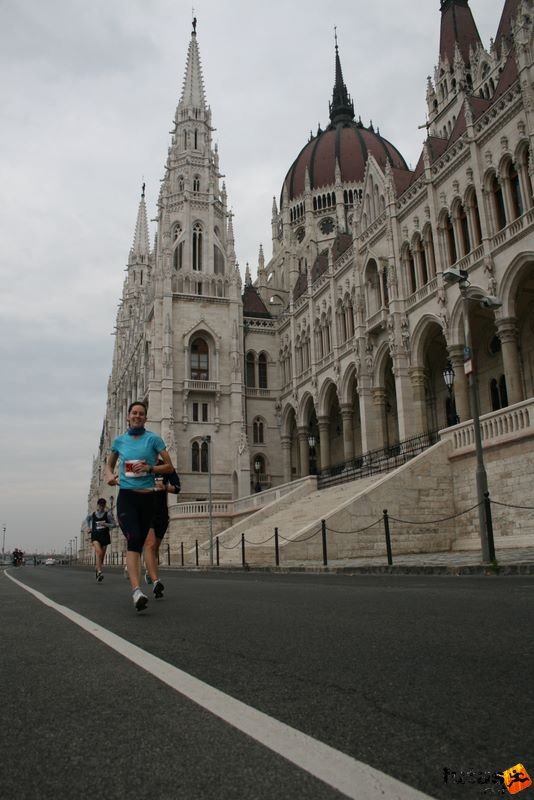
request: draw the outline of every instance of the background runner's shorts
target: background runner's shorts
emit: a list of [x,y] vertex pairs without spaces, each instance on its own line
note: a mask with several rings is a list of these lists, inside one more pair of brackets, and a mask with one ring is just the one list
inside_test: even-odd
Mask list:
[[95,541],[99,542],[101,546],[108,546],[111,542],[109,529],[105,529],[103,530],[98,530],[91,534],[91,542]]

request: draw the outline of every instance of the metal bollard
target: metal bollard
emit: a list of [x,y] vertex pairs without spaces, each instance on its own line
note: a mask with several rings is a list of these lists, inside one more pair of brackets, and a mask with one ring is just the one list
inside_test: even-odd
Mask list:
[[279,546],[278,533],[278,529],[276,526],[274,529],[275,551],[275,565],[279,567]]
[[217,535],[216,540],[216,565],[218,566],[220,565],[219,554],[219,538]]
[[171,563],[170,546],[170,542],[167,542],[167,561],[169,567]]
[[180,546],[181,552],[181,565],[183,568],[184,564],[184,546],[182,541],[181,544],[181,548]]
[[494,535],[493,528],[491,506],[491,502],[489,498],[489,491],[485,491],[484,496],[485,511],[488,549],[489,557],[490,561],[494,561],[496,557],[495,554]]
[[242,562],[242,566],[244,569],[246,565],[245,554],[245,535],[246,534],[242,533],[241,538]]
[[199,565],[199,557],[198,540],[195,540],[195,561],[197,568]]
[[323,558],[323,565],[326,566],[328,565],[327,550],[326,526],[326,521],[323,519],[321,522],[322,544]]
[[386,508],[383,511],[386,545],[388,565],[392,566],[392,555],[390,534],[388,513]]

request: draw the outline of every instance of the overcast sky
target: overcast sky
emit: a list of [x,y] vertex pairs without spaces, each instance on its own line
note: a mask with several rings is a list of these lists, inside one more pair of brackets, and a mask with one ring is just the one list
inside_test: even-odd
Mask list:
[[[86,513],[91,467],[102,425],[113,344],[112,332],[134,228],[141,186],[144,179],[149,217],[153,217],[174,115],[181,91],[191,30],[192,6],[175,0],[0,0],[0,68],[2,79],[0,134],[0,184],[3,197],[0,216],[0,369],[4,417],[0,466],[0,524],[6,526],[5,548],[64,552]],[[432,75],[439,54],[440,0],[383,0],[374,4],[358,0],[306,0],[259,2],[200,0],[194,8],[207,97],[235,224],[236,250],[243,276],[247,261],[255,275],[259,244],[263,242],[266,259],[271,256],[270,223],[273,194],[278,198],[286,172],[313,130],[328,123],[328,107],[334,80],[334,25],[337,29],[344,79],[364,124],[371,122],[400,150],[409,164],[416,165],[424,136],[426,77]],[[485,47],[496,33],[504,0],[471,0],[470,4]]]

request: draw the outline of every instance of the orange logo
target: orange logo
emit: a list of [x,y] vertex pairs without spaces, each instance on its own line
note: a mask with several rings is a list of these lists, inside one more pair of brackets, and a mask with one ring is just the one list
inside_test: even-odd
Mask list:
[[516,764],[515,766],[507,770],[502,773],[505,786],[510,794],[514,794],[518,793],[532,785],[532,781],[525,768],[522,764]]

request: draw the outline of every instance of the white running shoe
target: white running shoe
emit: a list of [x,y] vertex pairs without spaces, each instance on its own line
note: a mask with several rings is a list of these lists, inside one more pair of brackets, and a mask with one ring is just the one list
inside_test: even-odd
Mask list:
[[133,593],[133,602],[135,607],[137,611],[141,611],[145,609],[148,603],[148,598],[143,594],[138,587]]

